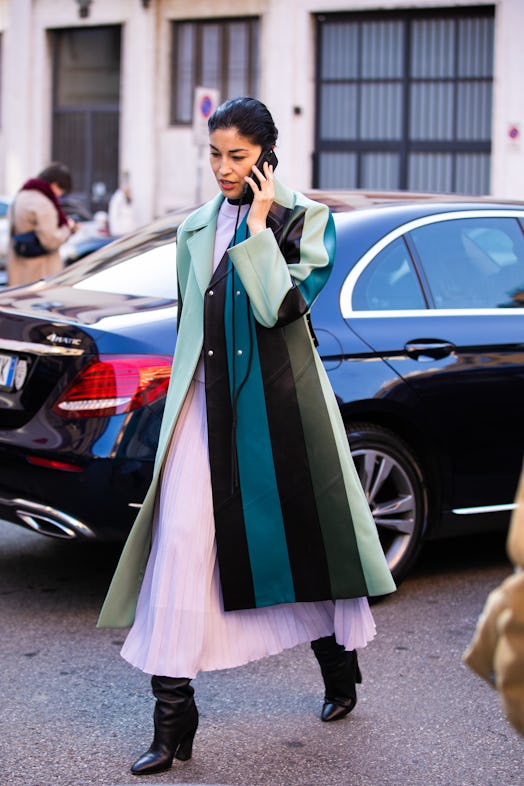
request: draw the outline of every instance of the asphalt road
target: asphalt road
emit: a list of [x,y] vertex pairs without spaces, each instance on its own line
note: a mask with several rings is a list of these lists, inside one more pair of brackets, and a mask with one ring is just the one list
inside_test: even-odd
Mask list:
[[148,678],[118,657],[124,632],[95,629],[95,621],[119,551],[116,546],[71,544],[49,540],[0,522],[0,786],[123,786],[129,784],[221,784],[235,786],[522,786],[524,742],[503,718],[497,694],[462,666],[461,657],[487,593],[509,573],[502,536],[445,542],[427,547],[417,570],[392,597],[374,606],[378,637],[359,655],[364,678],[356,709],[345,721],[324,725],[318,720],[322,691],[318,668],[307,645],[235,670],[202,674],[194,681],[202,719],[191,762],[176,764],[170,772],[138,779],[129,774],[128,765],[150,744],[152,703]]

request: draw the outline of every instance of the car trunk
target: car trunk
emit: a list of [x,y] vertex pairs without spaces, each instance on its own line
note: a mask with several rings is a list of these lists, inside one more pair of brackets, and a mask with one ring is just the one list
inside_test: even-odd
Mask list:
[[58,389],[87,362],[96,351],[92,338],[75,324],[45,317],[37,313],[24,313],[0,309],[0,432],[22,428],[40,409],[53,390]]

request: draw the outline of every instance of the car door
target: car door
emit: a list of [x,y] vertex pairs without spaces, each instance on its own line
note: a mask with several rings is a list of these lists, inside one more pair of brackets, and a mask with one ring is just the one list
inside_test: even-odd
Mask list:
[[447,503],[455,512],[475,512],[486,507],[512,503],[523,452],[524,436],[524,243],[518,211],[474,210],[424,217],[413,222],[381,243],[376,253],[370,252],[353,270],[344,285],[341,299],[344,315],[350,327],[394,369],[417,394],[427,428],[427,437],[450,460],[449,474],[454,480]]

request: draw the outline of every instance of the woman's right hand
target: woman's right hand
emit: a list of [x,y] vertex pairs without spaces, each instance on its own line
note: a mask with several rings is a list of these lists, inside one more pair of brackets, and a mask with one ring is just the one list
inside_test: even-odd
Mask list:
[[264,160],[262,173],[256,165],[253,165],[252,169],[258,180],[258,184],[255,178],[246,176],[245,180],[253,192],[253,201],[247,219],[247,223],[251,236],[267,228],[267,217],[272,204],[274,200],[274,193],[273,167]]

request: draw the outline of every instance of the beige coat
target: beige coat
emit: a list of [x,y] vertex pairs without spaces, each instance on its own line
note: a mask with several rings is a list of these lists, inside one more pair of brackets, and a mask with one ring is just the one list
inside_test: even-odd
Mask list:
[[69,225],[58,226],[58,215],[55,206],[43,193],[35,190],[23,190],[17,194],[11,209],[10,223],[13,234],[35,231],[42,245],[50,253],[38,257],[28,258],[18,256],[14,251],[11,239],[9,246],[8,255],[8,282],[9,286],[25,284],[60,271],[64,265],[57,249],[67,240],[71,233]]
[[469,667],[499,691],[504,710],[509,722],[524,736],[524,467],[517,495],[517,506],[512,518],[507,544],[509,557],[516,567],[515,574],[508,578],[488,596],[484,609],[479,619],[473,639],[464,655],[464,661]]

